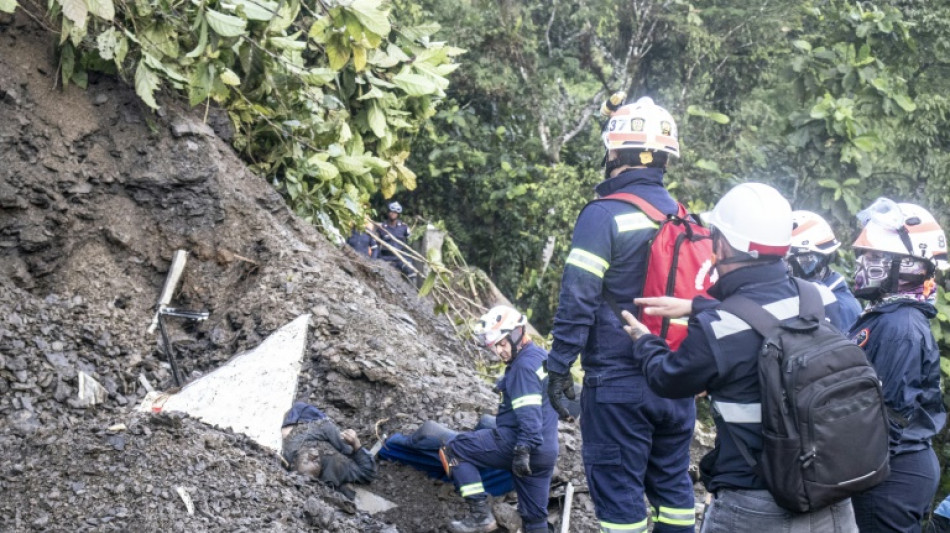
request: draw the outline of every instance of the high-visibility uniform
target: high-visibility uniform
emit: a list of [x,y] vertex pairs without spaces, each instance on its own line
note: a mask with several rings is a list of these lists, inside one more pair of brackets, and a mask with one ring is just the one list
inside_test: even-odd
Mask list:
[[[688,473],[689,447],[695,420],[695,406],[692,399],[663,399],[650,390],[632,356],[633,344],[608,303],[610,299],[621,309],[633,310],[633,299],[640,296],[646,272],[650,242],[659,226],[637,208],[625,202],[605,200],[588,204],[578,216],[562,279],[560,298],[553,329],[553,345],[548,364],[549,371],[566,373],[579,353],[585,374],[581,403],[582,451],[589,488],[602,531],[635,533],[647,531],[647,511],[644,501],[644,493],[653,507],[655,533],[688,532],[694,531],[694,493]],[[647,168],[628,170],[599,184],[595,191],[602,197],[617,192],[636,194],[667,215],[677,213],[677,204],[662,185],[663,169]]]
[[525,525],[525,531],[540,529],[547,530],[547,506],[551,479],[558,455],[557,414],[550,405],[547,394],[546,351],[530,342],[519,351],[496,386],[501,397],[496,418],[496,428],[479,430],[460,434],[447,444],[449,454],[459,462],[452,470],[452,477],[464,498],[487,498],[478,470],[479,467],[511,470],[513,451],[516,446],[524,446],[531,449],[530,461],[531,475],[513,478],[518,498],[518,508]]

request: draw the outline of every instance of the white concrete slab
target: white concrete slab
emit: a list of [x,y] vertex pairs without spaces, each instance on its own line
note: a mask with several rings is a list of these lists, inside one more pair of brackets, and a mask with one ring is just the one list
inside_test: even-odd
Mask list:
[[299,317],[275,332],[254,349],[234,357],[223,366],[183,387],[181,391],[166,398],[163,403],[154,403],[142,410],[184,412],[207,423],[245,434],[263,446],[279,452],[282,446],[281,423],[295,396],[298,377],[305,348],[310,314]]

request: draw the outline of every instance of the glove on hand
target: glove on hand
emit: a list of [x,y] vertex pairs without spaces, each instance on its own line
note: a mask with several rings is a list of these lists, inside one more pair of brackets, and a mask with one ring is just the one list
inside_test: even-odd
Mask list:
[[530,466],[530,451],[528,447],[524,446],[516,446],[514,449],[514,453],[512,463],[512,473],[519,478],[531,475],[532,473]]
[[567,410],[561,403],[561,396],[562,394],[569,399],[573,400],[575,396],[573,380],[569,371],[564,373],[553,372],[549,370],[549,377],[548,394],[550,403],[562,420],[573,420],[570,414]]

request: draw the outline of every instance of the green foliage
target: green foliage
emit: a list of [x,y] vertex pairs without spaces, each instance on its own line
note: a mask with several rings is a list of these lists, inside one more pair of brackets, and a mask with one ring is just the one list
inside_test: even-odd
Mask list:
[[[448,85],[447,76],[457,67],[452,58],[463,51],[430,39],[440,26],[432,24],[395,26],[388,5],[381,0],[233,0],[198,0],[184,3],[159,0],[114,3],[110,0],[52,0],[48,17],[62,28],[59,53],[62,84],[85,85],[87,70],[99,70],[132,79],[137,94],[149,108],[159,109],[162,89],[187,97],[191,105],[214,103],[227,111],[235,130],[234,145],[254,170],[282,189],[297,213],[332,234],[363,217],[363,207],[373,193],[392,196],[398,187],[416,188],[416,174],[406,165],[412,139],[434,112]],[[0,0],[0,11],[11,12],[18,8],[16,0]]]

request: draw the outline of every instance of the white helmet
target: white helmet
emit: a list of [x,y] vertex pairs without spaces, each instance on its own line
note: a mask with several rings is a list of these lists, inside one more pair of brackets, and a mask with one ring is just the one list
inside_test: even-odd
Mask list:
[[792,223],[791,254],[812,252],[826,255],[830,255],[840,248],[841,244],[836,238],[831,227],[823,217],[810,211],[799,210],[792,212]]
[[605,147],[608,151],[613,150],[635,149],[666,152],[679,158],[679,147],[677,127],[673,118],[667,110],[655,104],[650,97],[642,97],[634,103],[622,106],[612,113],[602,136]]
[[763,256],[775,256],[784,257],[791,244],[792,216],[790,204],[778,191],[771,186],[759,183],[744,183],[733,188],[718,201],[708,219],[709,225],[723,235],[732,248],[756,258]]
[[884,252],[926,260],[934,267],[942,270],[947,267],[947,243],[945,234],[933,216],[925,209],[917,205],[906,203],[897,203],[885,198],[879,198],[869,207],[857,214],[864,227],[853,245],[855,250]]
[[396,214],[401,214],[402,212],[402,208],[401,204],[397,201],[394,201],[388,204],[388,211],[398,213]]
[[527,325],[527,320],[525,316],[509,306],[500,305],[492,308],[480,318],[473,328],[474,334],[484,346],[490,348],[500,340],[506,337],[516,329]]

